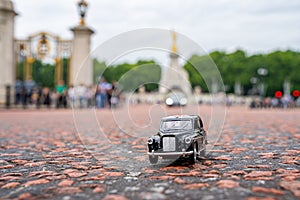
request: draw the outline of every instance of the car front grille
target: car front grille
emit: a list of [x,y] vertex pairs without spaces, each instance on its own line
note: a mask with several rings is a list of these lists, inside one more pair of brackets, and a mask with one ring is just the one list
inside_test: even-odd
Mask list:
[[163,151],[175,151],[176,146],[175,137],[163,137]]

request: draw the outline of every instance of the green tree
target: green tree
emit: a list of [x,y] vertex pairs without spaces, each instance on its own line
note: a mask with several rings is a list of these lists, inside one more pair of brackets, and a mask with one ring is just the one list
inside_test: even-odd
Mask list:
[[53,88],[55,84],[54,81],[55,67],[53,64],[43,63],[39,60],[35,60],[33,64],[32,65],[32,79],[39,85],[43,87],[48,87]]
[[[234,92],[234,88],[235,82],[240,82],[244,89],[244,94],[247,94],[249,90],[254,86],[250,81],[251,77],[256,77],[258,81],[257,85],[262,82],[267,86],[267,96],[273,96],[276,90],[282,90],[282,85],[285,80],[290,80],[293,89],[300,89],[300,80],[298,75],[300,72],[300,52],[290,51],[292,50],[282,51],[277,51],[266,54],[247,55],[243,50],[238,50],[232,53],[227,53],[223,51],[215,51],[210,53],[209,55],[217,66],[221,74],[224,84],[228,86],[228,92],[230,93]],[[205,93],[208,91],[207,84],[209,83],[203,79],[203,75],[198,72],[201,68],[203,72],[209,70],[204,67],[200,68],[201,65],[209,64],[205,56],[193,55],[184,66],[188,73],[192,87],[200,85]],[[268,74],[265,76],[258,75],[258,68],[264,68],[268,70]]]
[[132,64],[128,63],[124,63],[110,66],[107,66],[104,62],[100,62],[95,59],[94,62],[94,77],[95,83],[99,77],[99,76],[103,76],[108,82],[112,82],[113,80],[120,81],[122,86],[124,90],[130,91],[139,87],[141,83],[150,83],[145,85],[146,91],[153,91],[158,89],[158,85],[160,78],[161,70],[160,66],[156,64],[154,60],[140,60]]

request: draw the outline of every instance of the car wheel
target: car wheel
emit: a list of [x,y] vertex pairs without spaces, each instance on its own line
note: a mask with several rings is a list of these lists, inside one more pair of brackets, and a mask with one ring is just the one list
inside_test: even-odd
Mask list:
[[193,150],[193,154],[190,155],[189,159],[192,164],[194,164],[196,162],[197,158],[197,143],[194,143],[192,148]]
[[151,164],[156,164],[158,161],[158,156],[149,156],[149,160]]

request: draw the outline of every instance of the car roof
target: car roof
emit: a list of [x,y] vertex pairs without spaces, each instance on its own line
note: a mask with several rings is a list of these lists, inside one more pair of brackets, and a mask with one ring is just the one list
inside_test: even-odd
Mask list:
[[184,119],[195,119],[200,117],[197,115],[174,115],[172,116],[168,116],[161,119],[163,121],[173,120]]
[[181,92],[173,92],[171,93],[170,93],[166,96],[185,96],[185,94]]

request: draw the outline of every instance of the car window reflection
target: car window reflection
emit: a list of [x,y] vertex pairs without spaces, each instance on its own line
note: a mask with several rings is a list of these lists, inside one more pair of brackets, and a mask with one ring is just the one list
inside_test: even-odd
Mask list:
[[190,120],[174,120],[170,121],[163,121],[161,124],[161,130],[164,131],[181,130],[191,130],[192,128],[192,121]]

